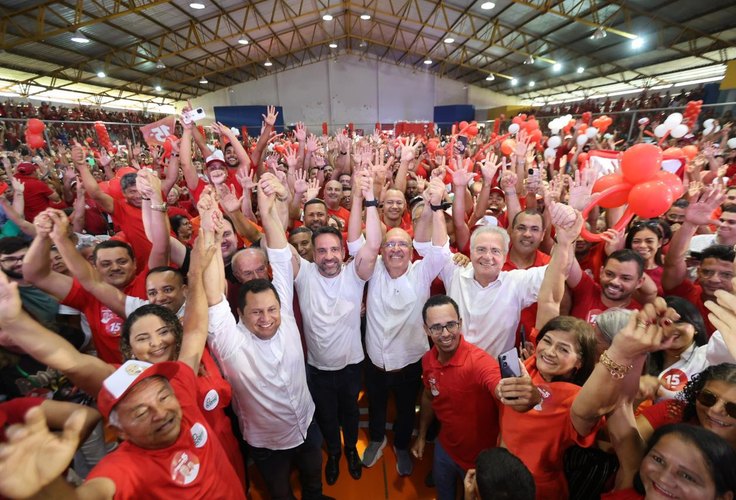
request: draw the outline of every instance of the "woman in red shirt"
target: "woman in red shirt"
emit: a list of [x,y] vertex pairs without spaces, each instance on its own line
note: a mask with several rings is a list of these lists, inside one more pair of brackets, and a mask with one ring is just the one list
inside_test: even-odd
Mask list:
[[661,282],[663,271],[663,259],[662,255],[663,233],[658,219],[653,219],[649,220],[641,220],[636,222],[630,227],[625,240],[625,248],[631,249],[642,257],[645,262],[644,272],[654,281],[657,286],[658,296],[664,296]]

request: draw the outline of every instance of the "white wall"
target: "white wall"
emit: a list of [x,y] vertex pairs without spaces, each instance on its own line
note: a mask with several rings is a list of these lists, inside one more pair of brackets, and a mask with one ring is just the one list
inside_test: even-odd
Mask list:
[[479,87],[437,76],[421,69],[414,69],[371,60],[362,61],[351,55],[340,55],[337,60],[331,59],[277,73],[212,93],[193,100],[195,106],[204,108],[208,116],[214,118],[213,106],[240,105],[281,105],[284,110],[284,120],[287,124],[302,121],[314,128],[325,122],[339,127],[351,122],[358,128],[372,129],[375,122],[388,123],[400,120],[417,121],[432,121],[434,106],[462,104],[471,104],[480,109],[521,103],[516,97],[502,95]]

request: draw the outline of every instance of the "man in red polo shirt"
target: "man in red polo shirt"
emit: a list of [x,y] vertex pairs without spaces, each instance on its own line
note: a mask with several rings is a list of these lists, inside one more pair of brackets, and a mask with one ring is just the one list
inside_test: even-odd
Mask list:
[[483,450],[497,445],[499,429],[497,400],[521,412],[527,411],[541,401],[541,396],[520,362],[523,376],[502,379],[497,361],[485,352],[464,340],[458,306],[449,296],[438,295],[428,298],[422,312],[425,332],[434,341],[434,347],[423,356],[422,362],[424,390],[422,396],[418,436],[411,450],[419,460],[423,457],[428,427],[435,415],[442,426],[434,447],[433,472],[438,498],[442,500],[455,498],[456,481],[463,478],[466,471],[474,466],[477,455]]
[[18,164],[16,168],[15,178],[24,184],[25,188],[23,193],[25,201],[24,210],[24,216],[26,220],[33,221],[37,214],[49,207],[51,202],[57,202],[61,201],[59,195],[54,191],[44,182],[36,176],[36,165],[31,162],[25,161]]
[[[26,255],[23,265],[24,276],[34,285],[57,298],[61,303],[81,311],[88,321],[99,359],[115,365],[123,360],[120,350],[120,337],[123,319],[102,303],[91,293],[85,290],[79,280],[51,270],[49,254],[52,242],[59,248],[66,248],[70,246],[68,231],[68,219],[64,213],[57,210],[49,209],[38,216],[34,222],[37,234]],[[121,290],[127,295],[143,299],[147,298],[146,281],[148,266],[157,267],[168,262],[168,251],[160,252],[158,246],[168,246],[168,234],[165,242],[156,242],[149,261],[142,272],[136,275],[136,261],[132,248],[126,243],[116,240],[109,240],[98,244],[93,251],[94,269],[100,279]]]

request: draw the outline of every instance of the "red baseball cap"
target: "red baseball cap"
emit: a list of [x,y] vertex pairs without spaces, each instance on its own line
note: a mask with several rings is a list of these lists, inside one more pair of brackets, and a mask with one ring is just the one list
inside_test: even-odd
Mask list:
[[179,371],[181,364],[177,362],[162,362],[153,364],[138,360],[128,360],[113,373],[104,380],[102,387],[98,393],[97,406],[102,415],[107,419],[113,409],[129,392],[134,386],[147,378],[154,376],[162,376],[168,379],[173,378]]
[[23,175],[32,175],[36,169],[36,165],[31,162],[22,162],[17,165],[16,170],[17,173]]

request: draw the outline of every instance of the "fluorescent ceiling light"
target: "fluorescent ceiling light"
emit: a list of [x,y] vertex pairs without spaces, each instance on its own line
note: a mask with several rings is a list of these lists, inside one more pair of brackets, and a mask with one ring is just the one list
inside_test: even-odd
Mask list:
[[426,65],[430,65],[434,62],[430,59],[428,58],[423,61],[423,63]]
[[195,2],[191,2],[189,5],[190,8],[197,10],[201,10],[205,8],[205,6],[203,3]]
[[578,74],[580,74],[584,72],[585,70],[585,68],[581,66],[579,67],[578,67],[576,71],[577,71]]
[[333,43],[335,42],[328,44],[329,48],[334,49],[338,48],[338,47],[337,43]]
[[249,43],[249,42],[245,36],[241,36],[238,40],[238,43],[242,45],[248,45]]
[[455,39],[450,37],[444,39],[444,43],[449,44],[451,44],[455,42]]
[[333,16],[331,14],[327,13],[323,15],[322,18],[325,21],[329,21],[333,20]]
[[208,81],[203,75],[201,79],[199,82],[201,84],[207,84],[208,82]]
[[529,81],[528,85],[530,86],[528,87],[534,87],[535,85],[535,81],[531,80],[533,81]]
[[158,61],[157,59],[156,68],[159,69],[165,69],[166,67],[166,65],[159,59]]
[[495,7],[495,3],[491,2],[485,2],[481,4],[480,8],[484,10],[490,10],[494,8]]
[[155,88],[156,91],[161,91],[162,89],[163,88],[159,85],[156,85]]
[[512,78],[510,81],[510,83],[512,86],[516,86],[518,84],[518,80],[516,78]]
[[631,43],[632,47],[632,48],[636,49],[641,48],[644,44],[644,40],[640,37],[636,37],[638,38],[633,39]]
[[555,63],[552,67],[553,71],[558,72],[562,69],[562,64],[560,63]]
[[72,35],[71,40],[77,43],[83,44],[87,44],[91,41],[79,30],[78,30]]
[[533,56],[531,55],[530,55],[524,60],[523,64],[527,65],[531,65],[534,64],[535,60]]
[[273,65],[273,63],[269,60],[268,59],[264,62],[264,66],[269,67]]
[[105,78],[106,76],[106,75],[103,71],[99,71],[98,73],[97,71],[97,77],[100,78]]
[[485,79],[487,81],[491,81],[495,80],[495,76],[493,74],[489,74]]
[[369,14],[365,13],[361,15],[360,14],[360,19],[365,20],[370,20],[371,18],[371,16]]

